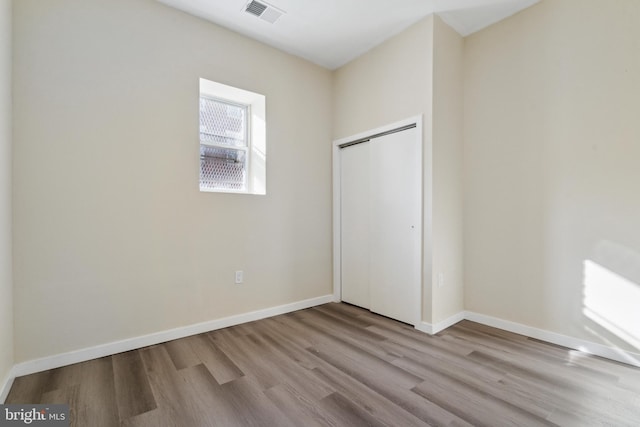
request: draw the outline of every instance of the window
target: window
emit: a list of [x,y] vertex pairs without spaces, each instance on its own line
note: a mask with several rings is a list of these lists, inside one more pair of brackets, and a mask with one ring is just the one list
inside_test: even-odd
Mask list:
[[265,194],[266,156],[265,96],[200,78],[199,121],[200,147],[200,192],[229,192],[259,194]]
[[246,191],[248,159],[247,153],[249,146],[247,135],[248,106],[234,104],[200,95],[200,188],[206,190],[225,190]]

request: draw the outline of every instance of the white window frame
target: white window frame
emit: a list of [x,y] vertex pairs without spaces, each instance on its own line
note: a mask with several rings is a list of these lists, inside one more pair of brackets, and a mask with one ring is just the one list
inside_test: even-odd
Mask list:
[[[246,182],[245,189],[240,190],[209,188],[200,188],[200,192],[213,193],[232,193],[266,195],[266,99],[263,95],[226,85],[202,78],[200,78],[200,88],[198,102],[202,97],[247,108],[246,133],[247,144],[246,149]],[[244,147],[227,146],[201,141],[198,133],[199,145],[206,145],[226,149],[240,149]],[[198,113],[198,123],[200,123],[200,117]]]

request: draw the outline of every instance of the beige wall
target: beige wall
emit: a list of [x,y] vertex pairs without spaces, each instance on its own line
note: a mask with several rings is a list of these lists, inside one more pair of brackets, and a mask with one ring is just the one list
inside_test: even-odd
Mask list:
[[0,388],[4,383],[4,379],[13,365],[13,315],[12,252],[11,205],[11,196],[12,192],[11,181],[11,70],[11,0],[0,0]]
[[424,114],[424,120],[429,122],[426,130],[425,139],[431,140],[432,56],[433,30],[433,16],[429,16],[406,30],[335,71],[334,76],[333,127],[335,139],[346,137],[419,114]]
[[[353,135],[419,114],[423,115],[424,191],[424,243],[423,320],[430,323],[437,322],[462,310],[462,227],[461,210],[462,186],[461,182],[462,146],[462,38],[438,18],[430,16],[336,71],[334,77],[334,139]],[[445,286],[437,290],[433,285],[440,271],[445,274]]]
[[[57,0],[53,1],[23,0],[15,3],[14,199],[16,354],[17,362],[324,295],[331,294],[331,72],[150,0]],[[267,196],[200,193],[198,189],[198,77],[206,78],[266,95],[268,124]],[[245,284],[234,285],[234,270],[245,270]]]
[[[636,352],[640,338],[638,308],[640,301],[640,233],[637,228],[640,209],[638,160],[640,156],[640,43],[640,3],[636,0],[556,0],[544,2],[466,39],[465,44],[465,306],[469,310]],[[637,339],[622,339],[619,329],[625,329]],[[602,294],[596,299],[590,298],[595,288]],[[602,273],[598,278],[590,264]]]
[[459,313],[464,310],[463,243],[463,200],[462,169],[463,145],[463,38],[438,17],[434,17],[433,68],[433,238],[433,274],[432,283],[438,284],[438,275],[442,273],[442,286],[434,285],[432,291],[432,322],[437,323]]

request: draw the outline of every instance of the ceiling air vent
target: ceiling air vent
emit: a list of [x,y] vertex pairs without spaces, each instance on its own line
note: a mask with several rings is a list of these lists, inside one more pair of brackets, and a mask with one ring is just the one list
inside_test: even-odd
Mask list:
[[270,23],[275,23],[285,12],[278,9],[264,2],[253,0],[246,4],[244,11],[248,13],[260,18]]

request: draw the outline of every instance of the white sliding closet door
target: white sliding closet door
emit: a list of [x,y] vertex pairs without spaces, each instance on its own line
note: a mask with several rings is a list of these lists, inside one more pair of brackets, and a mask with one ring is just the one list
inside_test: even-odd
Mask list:
[[341,300],[365,308],[370,308],[369,285],[369,270],[370,256],[369,252],[370,208],[370,147],[369,142],[359,144],[347,147],[341,150],[341,204],[342,208],[341,217],[341,246],[342,260],[341,264],[342,290]]
[[416,127],[382,136],[340,149],[341,181],[340,193],[341,249],[341,272],[342,300],[369,309],[374,312],[415,325],[420,320],[421,294],[422,177],[420,140]]
[[370,310],[389,317],[414,325],[419,322],[420,310],[422,209],[421,184],[422,180],[420,146],[417,130],[414,128],[376,138],[371,140],[370,157],[370,196],[371,200],[370,223]]

